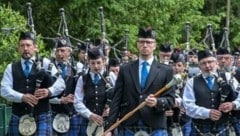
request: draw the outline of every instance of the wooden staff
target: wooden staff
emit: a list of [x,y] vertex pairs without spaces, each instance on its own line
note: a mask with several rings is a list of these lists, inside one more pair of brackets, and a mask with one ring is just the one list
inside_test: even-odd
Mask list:
[[[141,103],[134,109],[128,113],[121,119],[115,123],[108,129],[104,132],[102,136],[104,136],[109,132],[118,127],[121,123],[129,118],[136,112],[141,109],[146,105],[146,101],[144,101]],[[183,75],[182,75],[179,74],[175,75],[171,81],[166,85],[155,93],[154,96],[157,97],[163,93],[168,89],[173,86],[181,82],[182,81],[182,77]]]

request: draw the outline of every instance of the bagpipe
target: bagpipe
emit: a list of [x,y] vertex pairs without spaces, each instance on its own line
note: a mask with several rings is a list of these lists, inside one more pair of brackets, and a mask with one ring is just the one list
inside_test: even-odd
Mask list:
[[[32,60],[34,66],[36,66],[36,78],[35,91],[39,89],[40,88],[45,88],[51,86],[52,82],[51,71],[53,65],[49,64],[48,70],[46,71],[43,67],[43,59],[39,57],[38,51],[37,53],[36,51],[35,58],[36,56],[35,60]],[[19,126],[19,133],[23,135],[33,135],[36,131],[37,127],[35,119],[33,113],[34,115],[34,107],[31,107],[31,113],[29,114],[24,115],[20,117]],[[32,16],[32,11],[31,4],[29,1],[26,5],[27,7],[27,15],[28,17],[27,24],[30,29],[30,31],[34,34],[34,38],[36,38],[36,32],[34,28],[34,24]],[[39,101],[41,101],[40,99]]]
[[[110,80],[109,79],[109,74],[106,73],[106,76],[105,76],[100,73],[97,74],[102,78],[105,83],[106,91],[105,89],[106,97],[106,102],[104,110],[109,110],[109,107],[111,102],[113,98],[114,92],[114,87]],[[92,121],[89,121],[87,127],[86,131],[88,136],[97,136],[103,134],[104,130],[105,122],[101,126],[96,123]],[[106,117],[102,117],[104,118],[105,121],[106,119]]]

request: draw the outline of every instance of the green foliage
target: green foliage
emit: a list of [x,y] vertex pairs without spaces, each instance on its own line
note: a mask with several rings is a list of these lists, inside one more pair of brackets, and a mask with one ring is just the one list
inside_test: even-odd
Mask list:
[[[0,20],[1,20],[0,24],[0,28],[3,28],[2,33],[0,33],[0,54],[0,58],[2,63],[0,69],[0,73],[4,73],[3,72],[5,68],[8,63],[15,60],[19,57],[17,51],[17,47],[18,37],[20,30],[23,30],[25,26],[25,20],[19,13],[19,12],[14,11],[10,8],[5,6],[1,7],[0,8]],[[8,29],[10,30],[5,30]]]

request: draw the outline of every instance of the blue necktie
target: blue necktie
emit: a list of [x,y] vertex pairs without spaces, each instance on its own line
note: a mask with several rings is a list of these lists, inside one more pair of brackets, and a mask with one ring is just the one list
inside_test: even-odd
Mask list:
[[142,64],[141,77],[141,89],[143,90],[145,87],[148,74],[147,65],[149,64],[147,62],[143,62]]
[[24,62],[25,66],[24,73],[26,77],[28,77],[30,72],[30,62],[31,61],[27,60]]
[[98,84],[99,78],[98,74],[94,74],[94,78],[93,82],[96,86]]
[[210,90],[214,89],[213,88],[214,82],[213,78],[215,77],[209,76],[207,78],[206,76],[207,84]]

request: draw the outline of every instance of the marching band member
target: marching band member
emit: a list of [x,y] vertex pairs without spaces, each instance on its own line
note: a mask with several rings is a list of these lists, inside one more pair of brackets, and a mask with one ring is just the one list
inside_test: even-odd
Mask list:
[[197,54],[198,50],[194,49],[193,49],[189,51],[187,55],[188,59],[187,57],[187,60],[189,64],[188,68],[187,69],[188,77],[190,78],[198,75],[199,73],[200,75],[200,70],[198,66],[198,59]]
[[117,79],[120,69],[120,63],[118,59],[114,58],[110,58],[109,60],[108,69],[110,77],[111,78],[110,81],[111,82],[114,87],[115,85],[115,83]]
[[76,63],[80,66],[77,66],[81,69],[80,70],[81,73],[84,66],[85,65],[87,65],[87,48],[85,44],[79,44],[78,47],[78,54],[77,52],[78,63]]
[[[48,68],[51,61],[43,57],[42,62],[41,74],[38,75],[38,71],[36,62],[38,61],[36,55],[37,50],[38,50],[36,42],[35,35],[31,32],[22,32],[19,39],[18,50],[21,56],[20,60],[14,63],[9,64],[5,70],[1,84],[1,96],[9,101],[13,102],[12,107],[12,116],[9,125],[8,136],[31,135],[33,133],[38,136],[52,136],[52,129],[51,120],[50,107],[48,98],[60,94],[65,87],[64,81],[60,75],[52,86],[51,80],[51,76],[53,76],[57,73],[57,69],[53,66],[50,71],[51,75],[47,78],[44,78],[48,76]],[[23,122],[22,117],[28,117],[24,115],[29,115],[29,117],[24,119],[29,121],[25,127],[24,124],[22,129],[20,126]],[[36,126],[36,133],[35,130],[35,124]]]
[[159,47],[159,52],[160,50],[159,55],[159,59],[160,63],[162,63],[168,65],[170,64],[170,59],[173,52],[173,45],[169,43],[165,43],[167,44],[161,44]]
[[218,64],[217,59],[213,55],[210,50],[206,49],[198,52],[199,67],[201,71],[201,74],[188,80],[185,86],[183,96],[183,104],[186,111],[186,114],[192,118],[191,132],[191,136],[208,135],[215,135],[224,136],[228,135],[229,123],[229,110],[223,111],[223,105],[228,105],[228,102],[232,102],[235,98],[235,94],[234,89],[237,88],[237,82],[235,79],[234,82],[233,87],[227,83],[231,75],[228,73],[217,73]]
[[[191,128],[191,121],[190,117],[185,114],[185,110],[182,104],[182,100],[183,88],[185,84],[186,81],[176,85],[175,92],[175,105],[170,110],[166,111],[166,116],[168,116],[168,126],[169,135],[175,136],[176,134],[186,136],[190,136]],[[172,65],[174,73],[175,74],[185,74],[186,64],[185,58],[183,54],[179,53],[173,53],[171,57]],[[184,79],[187,80],[187,79],[188,78]]]
[[105,69],[105,63],[104,61],[105,57],[102,51],[97,47],[94,48],[88,50],[88,63],[90,68],[88,74],[83,76],[80,76],[77,82],[77,83],[74,96],[74,106],[77,112],[81,114],[83,118],[82,123],[81,121],[80,130],[81,128],[79,135],[84,136],[88,135],[87,134],[87,128],[90,124],[94,124],[98,125],[94,128],[94,131],[89,135],[96,135],[98,134],[94,134],[99,132],[103,123],[103,117],[107,117],[109,109],[105,109],[105,107],[107,100],[106,83],[105,83],[103,78],[101,78],[106,76]]
[[[145,107],[139,111],[136,112],[134,116],[132,116],[127,120],[122,123],[118,128],[118,136],[133,136],[138,134],[141,135],[145,133],[151,134],[151,136],[167,135],[167,128],[166,117],[164,113],[166,109],[172,106],[174,102],[174,94],[172,89],[166,92],[158,98],[154,97],[153,98],[153,94],[163,87],[171,80],[173,76],[173,72],[171,68],[167,65],[161,64],[154,59],[153,52],[156,48],[156,32],[151,28],[140,28],[138,35],[137,47],[139,51],[139,59],[135,61],[130,62],[122,66],[119,73],[118,78],[116,82],[114,96],[112,102],[110,106],[110,111],[108,119],[107,118],[105,129],[108,129],[118,118],[122,118],[126,114],[131,111],[143,101],[147,103]],[[110,131],[107,135],[113,135]]]
[[[54,135],[63,136],[77,136],[80,130],[80,115],[78,115],[73,106],[74,98],[74,93],[77,80],[77,77],[74,77],[78,74],[76,62],[71,60],[71,57],[72,49],[70,45],[65,38],[59,38],[56,44],[55,58],[53,62],[60,72],[62,77],[65,81],[66,87],[61,94],[54,98],[50,100],[51,106],[52,106],[53,118],[53,123]],[[63,122],[60,122],[61,119],[63,119]]]
[[[236,74],[236,70],[238,69],[234,69],[234,65],[233,67],[234,61],[234,57],[233,57],[228,49],[221,47],[220,46],[217,50],[216,55],[217,53],[217,59],[219,64],[219,68],[218,70],[227,72],[231,72],[232,75],[230,76],[237,78],[235,79],[239,79],[238,75]],[[236,111],[232,111],[231,118],[232,124],[234,128],[234,130],[237,136],[240,136],[240,115],[238,110],[234,110]],[[239,93],[238,91],[236,90],[237,92],[235,93]],[[232,80],[231,78],[230,81]]]

